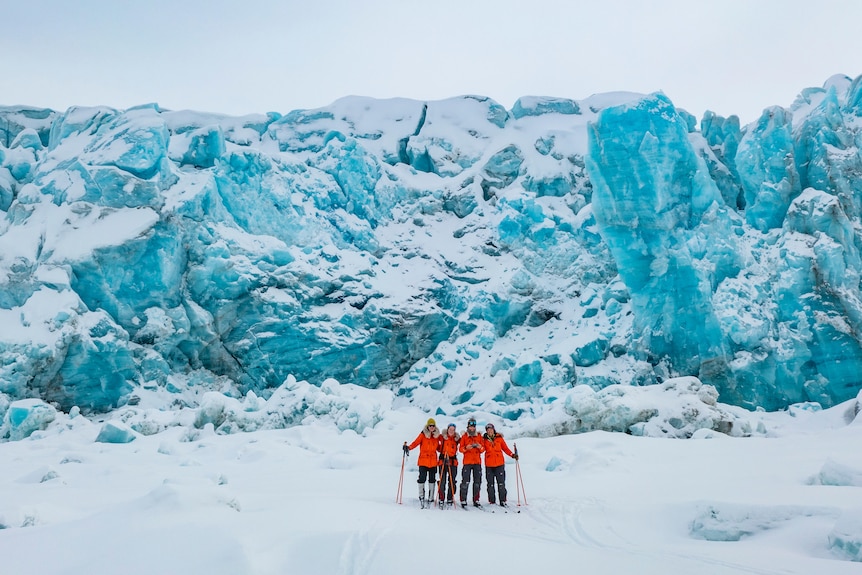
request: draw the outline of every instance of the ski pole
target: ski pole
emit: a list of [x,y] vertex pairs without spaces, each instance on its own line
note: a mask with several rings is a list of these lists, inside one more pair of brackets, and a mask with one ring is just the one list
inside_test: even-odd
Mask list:
[[438,502],[442,508],[446,500],[446,481],[448,481],[454,498],[454,489],[452,486],[453,479],[451,474],[452,472],[451,460],[448,456],[444,455],[439,468],[440,470],[440,475],[438,485]]
[[455,482],[454,478],[452,474],[452,469],[453,467],[450,459],[450,463],[448,467],[448,477],[450,490],[451,496],[452,494],[453,505],[454,507],[455,493],[456,489],[455,488]]
[[524,497],[524,502],[525,506],[528,505],[525,491],[524,487],[524,483],[520,467],[519,462],[516,461],[516,470],[517,474],[520,479],[520,484],[522,493]]
[[434,505],[437,505],[440,500],[440,487],[442,483],[442,479],[443,469],[442,461],[438,458],[437,466],[439,473],[438,482],[436,483]]
[[446,495],[446,481],[448,480],[449,466],[448,456],[444,456],[443,463],[441,467],[441,472],[439,485],[440,489],[440,497],[439,502],[441,509],[445,507]]
[[[522,492],[524,499],[524,505],[527,505],[526,493],[525,493],[523,480],[520,468],[519,457],[516,461],[516,492],[520,487],[520,491],[518,494],[518,506],[520,506],[520,496]],[[516,444],[512,444],[515,446],[515,454],[517,454],[517,448]]]
[[[402,456],[402,461],[400,474],[398,487],[396,495],[396,504],[402,504],[402,493],[403,481],[405,462],[407,454],[407,451],[405,451]],[[404,442],[404,446],[406,446],[406,442]]]
[[521,483],[518,479],[518,444],[516,443],[511,444],[515,449],[515,492],[518,496],[518,507],[522,506],[521,505]]

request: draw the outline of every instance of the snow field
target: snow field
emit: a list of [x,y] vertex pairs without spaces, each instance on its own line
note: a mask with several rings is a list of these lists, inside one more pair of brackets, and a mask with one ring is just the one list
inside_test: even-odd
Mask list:
[[[545,438],[516,437],[515,430],[500,429],[518,447],[527,500],[520,514],[487,513],[476,510],[419,510],[416,501],[416,454],[412,452],[405,469],[403,506],[395,503],[403,441],[414,438],[427,414],[395,411],[363,435],[319,423],[278,430],[217,436],[209,425],[196,434],[180,426],[124,444],[95,443],[99,425],[52,428],[29,439],[0,444],[0,524],[0,568],[4,573],[29,574],[199,573],[208,575],[349,573],[354,574],[437,573],[448,566],[471,572],[557,572],[569,568],[593,574],[636,573],[662,575],[669,573],[859,574],[859,563],[848,561],[862,537],[858,516],[860,497],[858,453],[862,447],[862,425],[845,421],[846,405],[822,412],[761,414],[776,436],[740,438],[712,434],[710,439],[672,440],[603,432]],[[514,461],[506,464],[510,504],[517,508]]]

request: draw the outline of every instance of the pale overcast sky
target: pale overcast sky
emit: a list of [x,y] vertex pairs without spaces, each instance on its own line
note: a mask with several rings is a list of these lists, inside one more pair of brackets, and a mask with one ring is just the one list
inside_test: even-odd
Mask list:
[[854,77],[862,73],[862,1],[845,0],[425,0],[2,0],[0,43],[0,105],[30,105],[63,110],[73,105],[108,105],[119,109],[153,101],[168,109],[186,109],[237,114],[322,107],[345,95],[435,100],[466,94],[487,95],[508,108],[523,94],[578,99],[609,91],[651,92],[661,90],[676,104],[700,118],[706,108],[725,116],[736,113],[745,124],[756,119],[765,106],[789,106],[802,88],[821,85],[835,73]]

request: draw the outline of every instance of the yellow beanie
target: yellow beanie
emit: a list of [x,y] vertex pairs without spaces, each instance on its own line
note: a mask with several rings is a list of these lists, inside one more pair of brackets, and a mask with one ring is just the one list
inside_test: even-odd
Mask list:
[[426,426],[435,425],[436,427],[436,423],[435,419],[431,418],[429,418],[426,423]]

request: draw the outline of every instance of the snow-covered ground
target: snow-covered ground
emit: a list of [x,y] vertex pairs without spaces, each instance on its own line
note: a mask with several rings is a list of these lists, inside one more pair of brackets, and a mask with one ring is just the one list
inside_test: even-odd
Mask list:
[[750,437],[731,437],[702,429],[691,440],[665,439],[599,432],[544,438],[518,437],[518,429],[499,428],[510,444],[517,443],[526,495],[517,504],[514,461],[507,464],[511,511],[419,510],[416,498],[416,451],[412,452],[405,467],[402,505],[394,503],[402,461],[401,444],[416,437],[428,414],[408,410],[387,412],[381,422],[361,434],[319,421],[285,429],[218,435],[209,424],[201,429],[181,425],[122,444],[99,443],[100,422],[63,415],[47,429],[25,439],[0,444],[0,572],[17,575],[166,575],[170,574],[235,575],[488,573],[683,574],[862,574],[862,417],[855,419],[856,401],[827,410],[753,414],[768,432]]

